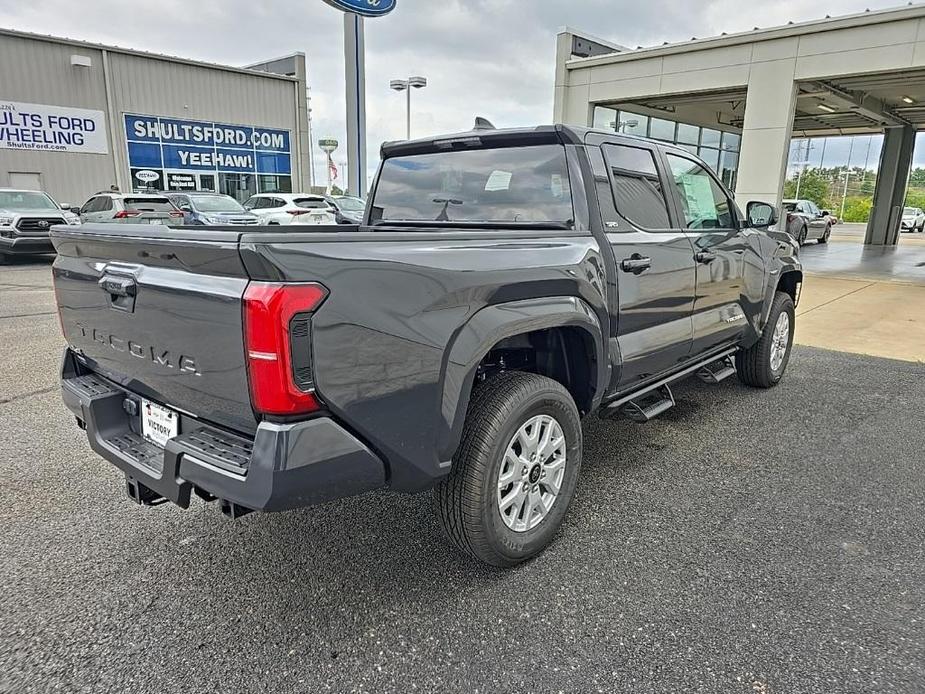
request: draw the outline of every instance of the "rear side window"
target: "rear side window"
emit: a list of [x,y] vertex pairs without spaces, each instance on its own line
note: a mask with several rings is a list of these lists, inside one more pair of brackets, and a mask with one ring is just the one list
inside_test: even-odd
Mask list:
[[124,202],[126,209],[132,209],[142,211],[152,211],[156,212],[171,211],[175,208],[167,198],[139,198],[125,197]]
[[572,227],[574,218],[564,145],[536,145],[521,147],[439,152],[388,158],[383,163],[373,202],[372,221],[445,222],[553,223]]
[[606,161],[611,173],[612,190],[616,207],[621,216],[640,228],[653,230],[670,228],[670,221],[663,189],[657,170],[653,152],[646,149],[620,145],[607,144],[603,146]]

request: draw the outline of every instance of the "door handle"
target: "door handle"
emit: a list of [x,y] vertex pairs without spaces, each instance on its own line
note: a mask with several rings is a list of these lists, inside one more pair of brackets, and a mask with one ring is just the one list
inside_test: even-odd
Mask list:
[[630,258],[624,259],[621,263],[621,269],[626,272],[638,275],[651,268],[651,258],[642,256],[635,252]]
[[696,253],[694,257],[697,262],[704,264],[708,264],[714,261],[717,257],[714,253],[707,251],[701,251]]

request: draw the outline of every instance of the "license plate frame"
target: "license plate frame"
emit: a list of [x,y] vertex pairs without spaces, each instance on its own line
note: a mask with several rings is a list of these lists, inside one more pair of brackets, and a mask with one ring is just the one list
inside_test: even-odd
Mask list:
[[161,448],[165,447],[168,440],[177,436],[179,432],[179,415],[176,411],[153,402],[143,399],[141,405],[141,425],[142,435],[145,440]]

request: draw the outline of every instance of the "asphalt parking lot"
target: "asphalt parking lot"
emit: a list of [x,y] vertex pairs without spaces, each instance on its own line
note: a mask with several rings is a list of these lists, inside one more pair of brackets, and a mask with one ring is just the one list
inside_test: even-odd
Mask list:
[[126,499],[118,472],[92,453],[59,399],[56,384],[60,346],[48,264],[18,264],[0,269],[0,543],[0,692],[439,692],[925,692],[925,365],[798,347],[783,385],[763,393],[728,382],[712,387],[693,382],[678,389],[678,407],[647,426],[590,419],[585,424],[585,457],[578,495],[556,543],[541,558],[510,572],[498,572],[470,563],[441,542],[427,494],[413,497],[377,493],[302,511],[227,521],[214,506],[139,508]]

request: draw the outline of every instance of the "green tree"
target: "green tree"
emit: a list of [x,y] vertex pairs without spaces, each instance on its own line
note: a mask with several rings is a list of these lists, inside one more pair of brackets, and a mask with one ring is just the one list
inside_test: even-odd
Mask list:
[[842,221],[847,222],[866,223],[869,219],[872,206],[872,199],[865,196],[851,196],[846,199],[845,206],[844,216]]
[[819,169],[808,169],[803,171],[802,176],[798,173],[785,182],[784,189],[784,197],[789,199],[798,198],[811,200],[821,207],[825,207],[830,197],[830,184],[831,178],[823,171]]

